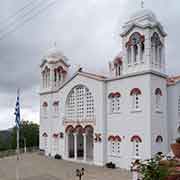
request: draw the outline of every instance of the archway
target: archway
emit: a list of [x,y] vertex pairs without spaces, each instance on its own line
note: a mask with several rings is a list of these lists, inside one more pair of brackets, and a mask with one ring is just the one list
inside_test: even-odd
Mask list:
[[73,132],[74,134],[74,130],[73,126],[68,126],[66,129],[66,149],[67,157],[70,158],[74,158],[75,154],[74,140],[74,136]]
[[75,129],[76,136],[77,140],[77,146],[76,144],[77,150],[76,154],[77,152],[77,158],[81,159],[82,158],[84,157],[84,139],[83,135],[84,131],[83,127],[81,125],[77,125]]
[[86,156],[85,159],[90,161],[93,160],[93,145],[94,147],[93,141],[94,143],[93,134],[93,127],[89,125],[85,127],[86,145],[85,143],[86,149],[86,154],[83,156]]
[[74,137],[73,133],[69,133],[68,136],[68,157],[70,158],[74,158]]

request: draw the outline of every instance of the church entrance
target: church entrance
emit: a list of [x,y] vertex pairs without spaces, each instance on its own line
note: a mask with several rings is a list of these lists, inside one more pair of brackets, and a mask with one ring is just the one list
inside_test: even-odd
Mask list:
[[77,160],[92,161],[93,159],[93,127],[89,125],[85,126],[84,129],[81,125],[77,125],[75,128],[72,126],[68,126],[66,129],[66,150],[67,158]]

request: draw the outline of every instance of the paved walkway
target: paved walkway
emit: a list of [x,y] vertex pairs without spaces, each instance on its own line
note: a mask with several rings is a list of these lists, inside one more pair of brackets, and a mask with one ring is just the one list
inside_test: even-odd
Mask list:
[[21,156],[21,160],[17,162],[16,157],[11,157],[5,158],[0,160],[0,180],[78,180],[78,179],[75,175],[75,171],[78,167],[80,170],[83,166],[85,169],[85,174],[82,179],[83,180],[131,180],[131,174],[128,172],[123,170],[117,169],[113,170],[102,167],[98,167],[84,164],[65,161],[61,160],[49,159],[48,158],[38,154],[34,153],[35,154],[25,154]]

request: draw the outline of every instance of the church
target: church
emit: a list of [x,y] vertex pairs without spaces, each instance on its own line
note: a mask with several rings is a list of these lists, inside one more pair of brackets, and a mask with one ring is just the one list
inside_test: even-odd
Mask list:
[[129,169],[132,161],[136,159],[145,159],[150,158],[157,152],[170,153],[170,145],[180,134],[180,76],[173,77],[169,77],[166,72],[166,59],[165,55],[166,47],[166,38],[167,34],[155,15],[151,10],[141,9],[130,17],[122,26],[122,31],[120,35],[122,39],[122,49],[118,55],[107,65],[109,71],[106,75],[102,75],[85,71],[83,68],[74,66],[69,62],[68,58],[55,48],[49,51],[43,58],[40,67],[41,74],[40,97],[40,149],[44,151],[45,155],[54,157],[58,153],[64,160],[87,163],[102,166],[109,162],[115,163],[117,167]]

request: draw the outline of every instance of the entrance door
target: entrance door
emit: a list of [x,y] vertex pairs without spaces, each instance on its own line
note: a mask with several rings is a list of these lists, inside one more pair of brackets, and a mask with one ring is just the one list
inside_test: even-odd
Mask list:
[[70,158],[74,158],[74,137],[73,133],[69,133],[68,138],[68,157]]

